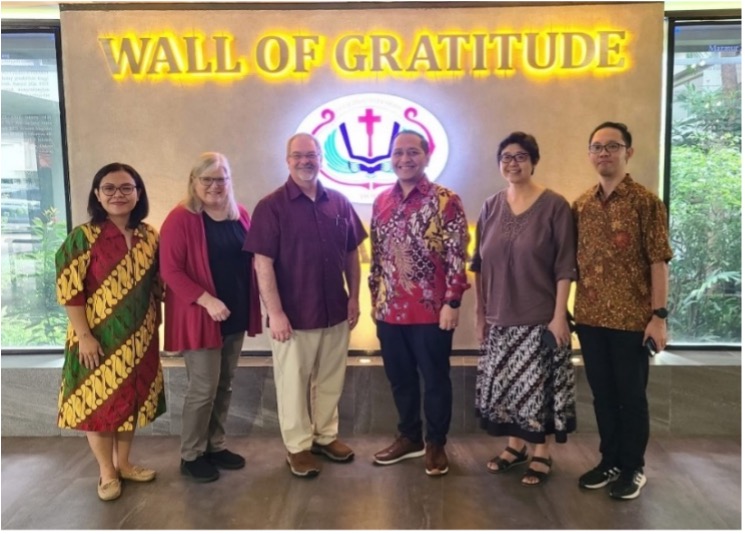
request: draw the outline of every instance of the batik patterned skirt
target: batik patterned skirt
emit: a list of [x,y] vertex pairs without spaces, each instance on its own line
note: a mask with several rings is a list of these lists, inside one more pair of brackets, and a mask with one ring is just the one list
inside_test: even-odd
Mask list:
[[556,442],[566,442],[567,434],[576,430],[575,381],[570,348],[550,349],[542,345],[541,340],[546,325],[504,327],[490,326],[477,369],[475,408],[482,428],[492,435],[517,437],[532,443],[544,443],[546,435],[554,434]]

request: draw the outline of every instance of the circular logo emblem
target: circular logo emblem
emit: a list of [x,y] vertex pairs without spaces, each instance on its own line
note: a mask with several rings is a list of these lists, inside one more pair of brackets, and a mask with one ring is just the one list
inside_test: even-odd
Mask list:
[[297,133],[304,132],[313,134],[321,144],[323,156],[319,177],[323,184],[344,194],[353,203],[371,204],[381,191],[395,183],[397,178],[392,169],[391,158],[393,139],[397,133],[403,130],[413,130],[424,136],[429,141],[430,159],[426,174],[431,181],[435,181],[445,167],[448,154],[448,141],[443,127],[433,114],[419,104],[400,97],[377,93],[365,93],[338,98],[318,107],[306,116],[297,128]]

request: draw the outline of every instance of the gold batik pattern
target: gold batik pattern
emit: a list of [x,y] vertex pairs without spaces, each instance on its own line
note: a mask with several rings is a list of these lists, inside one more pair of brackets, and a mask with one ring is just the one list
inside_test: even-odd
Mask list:
[[[139,364],[157,329],[157,313],[151,305],[140,328],[131,336],[114,353],[115,357],[108,358],[85,379],[67,399],[63,399],[63,389],[60,390],[60,401],[59,426],[74,428],[85,420],[86,416],[91,414],[97,407],[102,405],[116,389],[120,385],[128,378],[134,368]],[[140,420],[144,414],[142,412],[155,414],[157,406],[158,391],[162,390],[162,374],[158,372],[158,377],[151,388],[147,401],[141,408]],[[121,427],[127,427],[126,423]],[[160,389],[155,389],[159,385]]]
[[[97,239],[101,231],[100,227],[89,224],[85,224],[80,227],[86,238],[88,244],[88,248],[76,258],[72,259],[69,266],[64,268],[62,272],[58,274],[56,291],[59,304],[64,305],[82,291],[84,290],[84,281],[90,259],[90,248]],[[70,330],[68,327],[68,340]]]
[[[63,427],[75,427],[84,421],[98,407],[104,404],[115,391],[130,375],[135,367],[140,363],[157,331],[159,319],[156,306],[150,302],[145,316],[139,328],[131,335],[112,353],[108,354],[100,366],[90,372],[68,397],[64,398],[64,382],[60,389],[58,426]],[[132,290],[140,284],[157,259],[157,235],[151,227],[145,225],[135,229],[135,235],[141,238],[116,266],[101,284],[86,300],[86,315],[88,324],[94,329],[114,313],[116,305]],[[88,250],[70,262],[70,268],[65,268],[58,277],[57,291],[60,302],[67,302],[84,289],[84,281],[90,258],[90,247],[98,238],[101,231],[99,226],[87,224],[80,226],[89,244]],[[143,405],[139,407],[139,422],[145,421],[147,413],[154,417],[158,406],[158,395],[162,389],[162,373],[159,372]],[[80,342],[74,330],[69,324],[67,334],[68,351]],[[134,415],[120,427],[119,431],[134,424]]]

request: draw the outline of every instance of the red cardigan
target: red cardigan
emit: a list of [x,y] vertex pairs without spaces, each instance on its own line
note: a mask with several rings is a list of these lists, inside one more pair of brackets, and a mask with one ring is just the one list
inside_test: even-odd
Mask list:
[[[165,304],[165,340],[164,347],[166,351],[176,351],[220,348],[223,344],[219,322],[214,321],[203,307],[195,302],[206,291],[215,297],[216,292],[209,264],[205,230],[202,215],[190,212],[181,204],[171,211],[163,223],[160,233],[160,273],[166,285]],[[255,272],[251,267],[249,297],[249,323],[246,329],[250,337],[261,332],[261,315],[258,286]],[[244,206],[239,206],[239,221],[247,232],[250,226],[250,218]]]

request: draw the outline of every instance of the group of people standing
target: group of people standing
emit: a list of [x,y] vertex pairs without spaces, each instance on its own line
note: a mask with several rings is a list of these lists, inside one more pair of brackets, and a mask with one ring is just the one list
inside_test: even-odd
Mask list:
[[[58,298],[70,317],[60,395],[59,426],[84,431],[101,470],[97,492],[102,501],[119,498],[122,480],[145,482],[155,479],[155,470],[129,463],[134,427],[149,424],[165,411],[163,376],[158,353],[160,302],[165,301],[165,349],[183,354],[188,378],[182,416],[181,473],[201,483],[217,480],[220,469],[241,469],[246,459],[226,448],[225,429],[233,379],[244,337],[262,332],[260,297],[270,335],[279,424],[292,475],[312,478],[321,472],[320,455],[337,462],[351,462],[355,452],[338,437],[338,404],[343,389],[350,332],[359,321],[361,273],[358,246],[369,236],[349,201],[317,180],[323,155],[317,139],[301,132],[287,142],[288,180],[257,203],[252,217],[234,198],[230,164],[221,153],[204,153],[190,172],[186,199],[170,211],[159,234],[144,221],[149,205],[143,180],[132,167],[117,162],[103,167],[94,177],[88,202],[90,221],[74,229],[57,253]],[[535,137],[516,131],[500,142],[496,160],[509,187],[486,200],[478,220],[476,250],[470,264],[476,280],[476,336],[483,348],[477,371],[476,414],[487,433],[508,437],[507,447],[486,465],[495,474],[528,462],[522,484],[539,485],[548,479],[552,465],[548,437],[561,444],[576,427],[570,323],[567,307],[571,282],[577,281],[575,316],[600,433],[602,462],[580,477],[579,486],[593,490],[611,484],[612,498],[635,499],[646,481],[643,468],[649,425],[646,391],[649,339],[661,350],[666,344],[667,263],[671,257],[664,204],[625,172],[633,151],[629,130],[621,123],[603,123],[590,135],[589,156],[600,182],[570,206],[563,197],[532,180],[540,155]],[[470,287],[466,274],[468,227],[463,203],[454,192],[427,179],[430,145],[418,131],[400,131],[392,141],[391,164],[398,181],[374,200],[370,233],[372,255],[369,284],[384,367],[399,416],[398,435],[390,445],[374,454],[374,463],[385,466],[423,455],[427,475],[445,475],[450,467],[445,448],[453,408],[449,358],[464,292]]]

